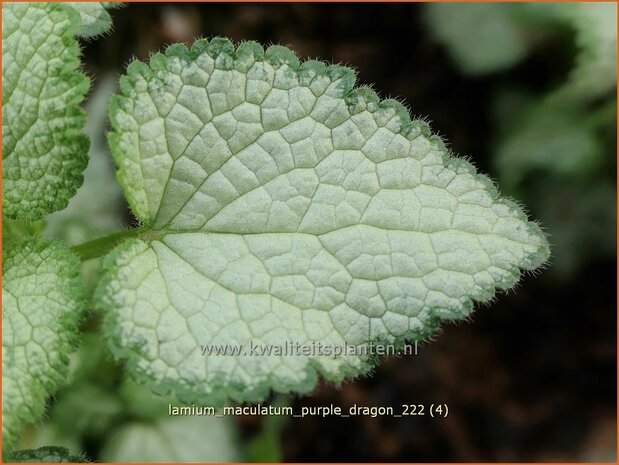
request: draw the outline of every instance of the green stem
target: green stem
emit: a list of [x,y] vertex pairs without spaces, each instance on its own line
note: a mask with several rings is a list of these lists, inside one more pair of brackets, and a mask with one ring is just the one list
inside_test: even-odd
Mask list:
[[135,237],[149,230],[148,226],[142,226],[135,228],[121,231],[72,247],[71,250],[83,261],[99,257],[104,255],[117,245],[124,239]]

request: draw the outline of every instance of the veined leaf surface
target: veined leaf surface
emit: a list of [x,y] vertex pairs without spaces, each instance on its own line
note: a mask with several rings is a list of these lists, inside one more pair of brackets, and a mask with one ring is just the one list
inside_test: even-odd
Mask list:
[[3,152],[3,216],[36,221],[48,213],[64,208],[82,182],[82,172],[87,165],[88,137],[81,132],[86,120],[85,114],[80,104],[89,88],[89,79],[78,70],[80,49],[75,36],[81,25],[80,14],[66,5],[55,3],[30,3],[8,2],[2,7],[2,40]]
[[65,380],[68,370],[68,356],[75,342],[78,323],[83,313],[83,286],[78,274],[78,261],[76,257],[57,243],[37,243],[29,241],[15,246],[10,245],[3,250],[2,311],[3,324],[2,417],[2,432],[4,451],[10,451],[14,446],[21,432],[23,424],[39,420],[43,413],[46,399]]
[[233,355],[201,355],[204,346],[283,347],[287,344],[328,347],[334,351],[371,342],[401,344],[431,336],[442,320],[464,319],[471,313],[474,301],[489,301],[497,290],[510,288],[519,280],[521,270],[533,270],[548,259],[548,245],[543,233],[514,202],[500,197],[492,182],[466,161],[453,157],[423,121],[411,120],[404,106],[393,100],[380,101],[370,88],[354,88],[355,74],[348,68],[299,59],[288,49],[276,45],[264,52],[257,43],[242,43],[236,50],[228,40],[197,41],[190,50],[178,44],[151,58],[149,65],[135,60],[121,80],[121,94],[112,100],[110,145],[119,169],[118,176],[134,214],[150,228],[141,238],[127,241],[106,257],[106,272],[98,291],[98,305],[107,312],[106,329],[112,349],[138,380],[147,381],[155,391],[173,392],[186,401],[260,400],[271,390],[307,392],[314,386],[318,373],[334,383],[369,370],[374,358],[356,354]]

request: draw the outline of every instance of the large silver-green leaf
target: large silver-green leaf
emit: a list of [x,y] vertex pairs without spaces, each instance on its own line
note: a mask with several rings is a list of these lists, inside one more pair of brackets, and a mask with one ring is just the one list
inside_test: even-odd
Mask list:
[[83,310],[83,292],[81,280],[78,275],[78,261],[76,257],[56,243],[41,243],[27,242],[16,246],[4,247],[3,256],[2,305],[2,340],[3,352],[2,386],[3,392],[2,399],[3,451],[9,451],[15,444],[24,423],[36,421],[42,416],[47,396],[51,395],[60,383],[64,382],[68,371],[68,357],[75,340],[77,325]]
[[80,16],[75,10],[65,5],[54,3],[18,3],[10,2],[3,5],[2,13],[3,141],[3,214],[8,217],[35,220],[52,211],[62,209],[82,182],[82,172],[87,163],[88,138],[81,132],[86,120],[84,111],[79,106],[89,88],[89,80],[78,70],[80,49],[75,38],[81,23]]
[[[404,107],[395,101],[382,101],[368,88],[353,89],[355,75],[350,69],[309,61],[302,63],[287,49],[275,45],[265,52],[255,43],[243,43],[237,50],[227,40],[197,41],[190,50],[178,45],[152,57],[149,64],[134,61],[121,81],[121,94],[112,100],[110,146],[119,168],[119,179],[135,215],[151,228],[141,238],[127,241],[106,258],[106,272],[98,291],[99,306],[107,312],[106,326],[112,350],[138,379],[148,381],[155,391],[174,391],[182,400],[262,399],[270,390],[307,392],[314,386],[318,373],[335,383],[370,369],[373,358],[349,352],[333,357],[335,351],[372,342],[397,344],[430,336],[441,321],[467,318],[475,301],[489,301],[497,290],[510,288],[520,279],[520,269],[533,270],[548,258],[548,245],[542,232],[514,202],[501,198],[488,178],[477,173],[470,163],[452,156],[422,121],[412,121]],[[283,348],[288,344],[326,347],[331,354],[320,353],[215,355],[203,356],[212,344]]]

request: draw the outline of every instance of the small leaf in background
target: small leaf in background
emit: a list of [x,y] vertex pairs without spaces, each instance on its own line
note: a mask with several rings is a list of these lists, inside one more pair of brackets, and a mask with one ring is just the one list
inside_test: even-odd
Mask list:
[[29,450],[47,447],[51,444],[68,450],[71,455],[77,456],[81,455],[83,450],[79,436],[71,435],[64,431],[52,421],[47,419],[40,423],[29,424],[25,429],[19,443],[18,450]]
[[540,175],[543,171],[567,178],[581,177],[592,173],[599,167],[604,154],[604,150],[592,125],[587,123],[586,115],[580,110],[569,106],[543,103],[533,103],[519,118],[510,120],[509,134],[504,137],[497,148],[495,163],[501,184],[510,191],[526,179],[527,175]]
[[581,267],[600,257],[611,257],[616,255],[616,207],[616,187],[610,182],[599,182],[594,186],[581,182],[552,181],[548,178],[546,183],[531,191],[539,197],[535,207],[540,216],[543,217],[549,231],[553,231],[550,237],[553,248],[559,252],[553,260],[552,268],[562,279],[569,278]]
[[123,425],[111,434],[101,453],[100,460],[106,462],[167,462],[172,463],[195,462],[234,462],[239,460],[238,448],[232,423],[226,418],[218,418],[210,416],[189,416],[187,417],[168,417],[152,422],[137,422]]
[[475,76],[500,71],[511,67],[521,61],[528,53],[528,44],[525,32],[517,20],[515,12],[519,7],[511,3],[431,3],[426,5],[425,18],[430,33],[441,43],[446,46],[451,56],[464,73]]
[[124,412],[122,403],[113,391],[95,384],[87,382],[74,383],[57,398],[53,408],[50,413],[50,418],[64,433],[77,437],[82,437],[86,436],[95,437],[101,436],[117,425]]
[[425,17],[430,33],[445,46],[455,62],[459,65],[463,73],[475,76],[492,73],[513,67],[526,57],[533,45],[540,41],[539,31],[552,32],[552,25],[566,25],[572,29],[578,50],[574,68],[563,84],[554,91],[550,98],[560,102],[573,102],[586,101],[606,94],[616,87],[617,5],[612,2],[578,2],[528,3],[433,3],[426,5]]
[[607,94],[616,87],[617,77],[617,5],[613,2],[600,3],[590,2],[576,2],[572,3],[559,3],[549,4],[548,8],[553,8],[557,19],[566,23],[574,29],[576,36],[576,44],[579,50],[574,68],[570,75],[567,83],[558,89],[552,98],[560,101],[564,100],[585,101]]
[[144,385],[139,384],[128,377],[123,380],[118,388],[118,394],[123,404],[125,412],[135,420],[140,421],[152,421],[167,417],[169,405],[181,405],[175,397],[171,396],[160,396],[152,392],[149,388]]

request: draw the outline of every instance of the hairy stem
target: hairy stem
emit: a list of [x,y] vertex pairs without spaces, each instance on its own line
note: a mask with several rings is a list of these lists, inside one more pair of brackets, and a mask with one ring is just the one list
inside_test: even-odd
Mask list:
[[149,227],[145,226],[141,226],[135,228],[123,230],[115,233],[80,244],[71,248],[72,252],[78,255],[81,261],[83,261],[99,257],[104,255],[117,245],[123,240],[128,238],[135,237],[149,230]]

